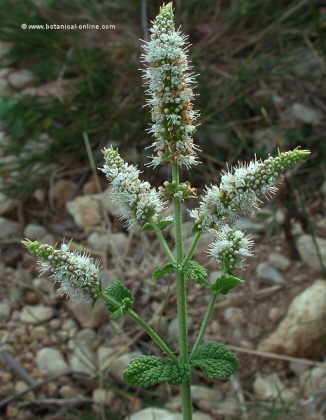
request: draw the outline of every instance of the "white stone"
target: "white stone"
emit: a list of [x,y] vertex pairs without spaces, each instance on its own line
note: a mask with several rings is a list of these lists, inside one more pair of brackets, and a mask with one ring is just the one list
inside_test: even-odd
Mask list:
[[35,82],[36,79],[34,75],[31,71],[24,69],[20,70],[18,70],[10,73],[8,77],[8,82],[9,80],[10,85],[16,89],[22,89]]
[[285,270],[289,267],[291,263],[289,259],[283,255],[278,253],[271,253],[269,256],[269,263],[274,267],[280,270]]
[[[321,266],[317,251],[313,240],[310,235],[303,235],[299,237],[297,242],[297,246],[300,256],[305,263],[312,268],[316,270],[321,270]],[[319,249],[323,263],[326,265],[326,239],[321,238],[317,237],[316,239]]]
[[61,353],[56,348],[45,347],[37,352],[36,360],[38,368],[48,373],[53,375],[62,373],[68,370],[68,366],[63,357]]
[[102,371],[106,369],[110,366],[112,359],[112,355],[114,354],[114,350],[110,347],[104,346],[100,346],[97,350],[97,357],[99,369]]
[[84,328],[97,328],[108,320],[108,313],[106,308],[103,302],[99,301],[92,307],[91,303],[85,302],[80,302],[68,301],[66,304],[73,314],[76,319],[80,324]]
[[86,230],[88,230],[101,223],[101,214],[100,210],[99,193],[94,195],[80,196],[75,198],[75,199],[66,203],[66,207],[68,211],[74,219],[75,223]]
[[24,323],[38,324],[39,323],[47,321],[53,317],[54,313],[53,309],[50,307],[45,306],[41,304],[39,305],[25,305],[22,310],[20,314],[20,321]]
[[110,407],[112,405],[112,401],[114,398],[114,394],[113,392],[103,388],[98,388],[93,391],[92,400],[93,398],[94,403],[101,405]]
[[38,240],[43,238],[47,233],[46,229],[42,226],[37,224],[31,223],[27,225],[24,231],[24,237],[25,237],[32,240]]
[[[179,334],[179,329],[178,318],[175,318],[175,319],[171,321],[168,327],[168,332],[167,330],[168,337],[171,342],[175,342],[178,340]],[[188,329],[191,327],[192,323],[192,318],[189,316],[187,316],[187,325]]]
[[262,351],[281,353],[293,356],[317,358],[324,355],[325,351],[325,343],[324,345],[325,331],[326,303],[326,281],[322,280],[316,280],[313,284],[302,292],[293,300],[285,317],[274,332],[260,343],[258,349]]
[[112,195],[111,186],[109,186],[99,198],[100,198],[104,208],[109,214],[115,217],[119,217],[121,214],[121,208],[117,201],[112,197]]
[[0,192],[0,215],[2,215],[12,210],[16,205],[16,200],[5,195],[4,193]]
[[130,416],[126,417],[125,420],[176,420],[178,419],[177,415],[166,410],[161,409],[157,408],[153,408],[149,407],[151,408],[147,408],[135,413]]
[[116,379],[120,381],[122,381],[122,374],[123,372],[130,362],[132,360],[136,357],[141,355],[141,353],[137,352],[132,352],[130,353],[126,353],[117,358],[113,359],[111,365],[110,363],[109,371],[112,376]]
[[213,410],[217,410],[220,404],[224,400],[220,391],[216,389],[212,389],[202,386],[192,385],[191,390],[193,402],[202,410],[207,411]]
[[4,241],[14,239],[18,237],[19,235],[20,228],[19,224],[8,219],[1,217],[0,218],[0,240]]
[[256,272],[259,278],[273,284],[284,284],[287,282],[286,281],[283,276],[277,269],[270,265],[266,263],[259,263],[256,269]]
[[311,369],[305,371],[300,378],[300,382],[303,388],[305,397],[310,397],[317,392],[321,390],[326,390],[326,368],[322,368],[320,365]]
[[224,317],[227,322],[233,327],[236,328],[238,327],[245,322],[245,317],[242,309],[237,307],[227,307],[223,312]]
[[265,227],[263,223],[261,223],[257,222],[245,217],[242,217],[237,220],[236,224],[236,228],[242,230],[246,232],[255,234],[257,233],[261,233],[265,231]]
[[276,373],[266,376],[262,376],[258,373],[256,376],[254,383],[254,390],[259,399],[265,400],[268,399],[283,401],[287,401],[294,398],[294,394],[289,390],[286,387],[281,381]]
[[317,125],[321,123],[323,117],[320,111],[299,103],[294,103],[290,109],[290,113],[295,119],[304,123],[315,125]]
[[96,370],[96,360],[95,355],[88,344],[79,342],[74,342],[74,348],[72,349],[72,353],[69,357],[69,364],[72,370],[83,372],[91,375],[95,374]]

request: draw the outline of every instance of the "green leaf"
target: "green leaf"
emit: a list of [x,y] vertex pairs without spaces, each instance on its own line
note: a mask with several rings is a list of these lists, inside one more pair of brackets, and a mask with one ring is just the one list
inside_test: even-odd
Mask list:
[[219,277],[211,287],[212,290],[217,293],[226,294],[235,287],[236,287],[244,283],[244,281],[232,275],[228,274],[223,274],[223,275]]
[[111,314],[111,318],[115,320],[123,315],[132,307],[133,303],[133,298],[130,292],[121,282],[117,281],[112,281],[109,285],[103,292],[103,298],[105,302],[106,306],[108,310]]
[[168,263],[164,265],[160,267],[159,267],[153,272],[152,277],[155,281],[156,280],[162,276],[168,274],[174,273],[176,269],[175,265],[171,263]]
[[224,344],[216,342],[208,342],[200,345],[190,361],[191,366],[199,368],[205,372],[209,379],[222,378],[227,379],[238,369],[240,364],[238,359],[234,353],[227,349],[227,348]]
[[[159,229],[164,230],[165,228],[173,223],[173,220],[167,219],[166,219],[157,223],[156,225]],[[146,223],[143,227],[143,231],[154,231],[152,224],[148,223]]]
[[201,265],[197,262],[193,260],[189,260],[186,264],[183,270],[185,278],[188,280],[191,280],[205,287],[210,287],[210,285],[208,281],[207,282],[208,275],[207,270]]
[[188,370],[184,367],[180,366],[177,362],[168,359],[164,359],[156,356],[139,356],[131,361],[123,373],[123,380],[130,385],[136,386],[149,387],[162,382],[168,382],[171,384],[181,384],[186,379],[189,374]]

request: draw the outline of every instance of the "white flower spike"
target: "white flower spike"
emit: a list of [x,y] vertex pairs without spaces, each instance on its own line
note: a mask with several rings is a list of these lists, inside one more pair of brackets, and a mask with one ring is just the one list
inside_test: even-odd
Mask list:
[[150,41],[145,43],[142,59],[146,67],[144,71],[144,78],[148,88],[149,99],[147,104],[151,107],[153,124],[149,131],[156,138],[152,145],[157,155],[152,157],[151,166],[176,162],[179,166],[183,165],[189,167],[197,163],[197,158],[195,152],[197,148],[193,142],[192,136],[196,127],[194,123],[198,116],[198,112],[193,110],[192,101],[194,94],[192,88],[194,84],[194,76],[190,72],[187,54],[188,43],[186,41],[187,37],[178,30],[175,30],[172,2],[162,6],[158,15],[153,22]]
[[276,158],[270,157],[264,161],[253,161],[246,165],[240,165],[232,171],[227,172],[222,175],[220,186],[212,186],[206,188],[206,192],[201,199],[199,208],[191,211],[190,214],[194,218],[198,229],[206,230],[210,228],[217,229],[221,223],[233,223],[240,214],[252,212],[259,207],[260,201],[260,196],[268,197],[278,191],[276,186],[280,181],[281,175],[305,159],[311,153],[306,150],[295,149],[295,150],[279,154]]
[[63,243],[60,249],[56,249],[49,245],[40,243],[37,241],[24,240],[23,244],[33,256],[37,258],[40,273],[51,272],[52,274],[49,278],[60,286],[58,292],[69,297],[73,300],[77,300],[96,301],[101,295],[101,283],[99,277],[100,267],[98,263],[93,261],[88,255],[79,253],[75,251],[71,251],[68,245]]

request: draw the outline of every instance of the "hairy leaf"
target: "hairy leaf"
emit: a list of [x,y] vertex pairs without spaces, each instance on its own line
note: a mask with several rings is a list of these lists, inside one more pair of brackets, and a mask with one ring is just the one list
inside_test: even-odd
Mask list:
[[212,290],[217,293],[226,294],[235,287],[236,287],[244,283],[244,281],[230,274],[223,274],[223,275],[219,277],[211,287]]
[[[173,223],[173,220],[167,219],[163,220],[161,220],[158,224],[157,222],[157,227],[162,230],[163,230],[168,226]],[[154,231],[154,229],[152,225],[150,223],[146,223],[143,227],[143,231]]]
[[169,274],[175,272],[176,268],[174,264],[170,263],[168,263],[164,265],[160,267],[159,267],[155,270],[154,271],[152,275],[152,278],[156,280],[162,276],[166,274]]
[[133,303],[133,298],[130,292],[120,281],[114,281],[104,290],[103,295],[106,306],[108,310],[111,314],[111,319],[117,319],[128,311],[132,307]]
[[123,373],[123,380],[130,385],[136,386],[149,387],[165,381],[174,384],[181,384],[186,379],[188,372],[186,368],[179,365],[178,363],[168,359],[164,359],[156,356],[139,356],[130,362]]
[[210,287],[210,285],[208,281],[207,280],[208,274],[206,269],[201,265],[197,262],[193,260],[189,260],[186,264],[184,268],[184,275],[187,280],[191,280],[205,287]]
[[226,348],[225,344],[214,342],[207,342],[209,343],[204,343],[199,346],[196,352],[191,359],[191,366],[201,368],[199,369],[203,370],[210,379],[219,378],[217,377],[226,379],[230,377],[239,367],[239,361],[235,354]]

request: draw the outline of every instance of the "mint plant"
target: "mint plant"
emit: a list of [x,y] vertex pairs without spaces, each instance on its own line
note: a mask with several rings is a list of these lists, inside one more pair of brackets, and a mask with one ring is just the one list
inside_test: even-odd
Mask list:
[[[309,151],[296,149],[262,161],[256,159],[248,164],[242,164],[221,174],[220,184],[208,187],[200,197],[198,207],[189,213],[194,222],[192,243],[189,249],[184,249],[182,231],[182,205],[185,200],[196,197],[196,190],[187,182],[181,182],[180,169],[184,166],[187,170],[198,163],[197,148],[193,141],[198,113],[192,107],[194,79],[186,53],[189,45],[184,34],[175,29],[172,2],[162,6],[152,26],[150,40],[144,44],[143,62],[145,66],[144,77],[148,90],[148,102],[152,115],[152,125],[150,131],[154,138],[153,153],[149,166],[169,165],[171,169],[171,180],[166,182],[158,189],[153,188],[149,183],[140,179],[140,172],[135,166],[125,162],[116,149],[109,147],[103,150],[105,164],[102,169],[111,185],[114,198],[120,205],[121,215],[130,229],[151,230],[155,232],[166,254],[167,262],[152,273],[154,280],[166,274],[175,274],[179,333],[179,349],[173,349],[133,309],[134,299],[130,291],[118,280],[103,288],[99,279],[100,264],[86,255],[71,251],[65,242],[59,249],[36,241],[24,240],[23,244],[38,260],[40,272],[50,271],[52,280],[61,287],[57,290],[72,299],[85,299],[92,302],[103,300],[113,320],[127,315],[142,327],[162,351],[162,357],[143,355],[132,360],[122,375],[126,383],[133,386],[149,387],[164,382],[181,386],[183,420],[192,420],[192,407],[190,387],[192,369],[199,369],[211,379],[219,378],[228,379],[239,367],[239,360],[223,343],[202,341],[218,295],[224,295],[244,282],[236,276],[237,270],[243,269],[245,260],[252,255],[253,240],[235,227],[239,215],[251,212],[260,207],[261,197],[268,197],[274,194],[283,174],[308,157]],[[187,329],[187,284],[190,280],[199,283],[210,295],[210,300],[195,342],[190,346]],[[222,274],[213,282],[209,282],[207,270],[192,258],[202,233],[207,231],[214,232],[215,238],[207,250],[208,254],[215,259]],[[172,223],[175,230],[175,254],[163,235],[164,229]],[[173,204],[173,215],[166,216],[169,202]]]

